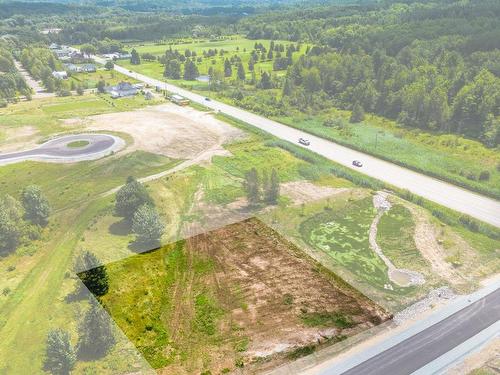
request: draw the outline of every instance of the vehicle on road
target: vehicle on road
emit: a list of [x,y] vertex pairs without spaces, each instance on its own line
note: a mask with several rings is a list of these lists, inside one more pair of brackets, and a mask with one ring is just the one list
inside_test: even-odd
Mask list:
[[211,99],[207,97],[205,97],[205,101],[211,101]]
[[352,165],[358,167],[362,167],[363,165],[363,163],[362,162],[358,160],[354,160],[352,163]]
[[298,142],[303,145],[308,146],[310,145],[310,141],[306,139],[300,138],[299,138]]

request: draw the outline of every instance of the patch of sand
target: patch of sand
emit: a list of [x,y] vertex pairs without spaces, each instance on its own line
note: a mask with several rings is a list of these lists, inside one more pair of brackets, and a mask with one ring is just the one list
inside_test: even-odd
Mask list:
[[419,209],[409,204],[405,204],[412,214],[415,221],[415,236],[414,236],[416,247],[422,255],[430,264],[435,273],[452,283],[458,283],[463,282],[463,278],[456,271],[451,264],[445,261],[446,255],[445,251],[437,240],[437,232],[426,216],[426,214]]
[[4,137],[3,141],[0,142],[0,153],[7,153],[19,151],[34,148],[38,146],[36,137],[33,137],[37,132],[36,128],[32,126],[23,126],[21,127],[11,127],[3,129],[2,130]]
[[127,133],[132,137],[134,142],[124,152],[131,152],[137,150],[142,150],[178,159],[193,159],[210,150],[209,158],[215,154],[227,154],[222,145],[232,140],[244,137],[243,132],[215,118],[211,114],[198,111],[188,107],[181,107],[170,103],[144,108],[136,111],[112,113],[93,116],[81,120],[77,119],[65,120],[66,125],[86,126],[86,130],[97,131],[114,131]]
[[324,186],[319,186],[312,183],[308,181],[294,181],[281,184],[280,189],[281,193],[287,196],[292,199],[293,203],[296,205],[326,198],[330,196],[344,192],[350,189],[345,188],[335,188]]

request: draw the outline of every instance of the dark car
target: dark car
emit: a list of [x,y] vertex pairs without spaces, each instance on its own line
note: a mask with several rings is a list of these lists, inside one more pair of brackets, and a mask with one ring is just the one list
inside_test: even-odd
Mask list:
[[308,146],[310,145],[310,141],[302,138],[299,138],[298,142],[303,145]]
[[211,99],[207,97],[205,97],[205,101],[211,101]]
[[358,160],[354,160],[352,163],[352,165],[357,167],[361,167],[363,166],[362,162]]

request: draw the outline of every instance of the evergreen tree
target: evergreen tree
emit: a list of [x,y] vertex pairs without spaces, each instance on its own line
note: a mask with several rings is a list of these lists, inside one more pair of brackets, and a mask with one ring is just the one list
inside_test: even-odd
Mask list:
[[358,103],[356,103],[353,108],[352,113],[350,118],[350,122],[353,123],[358,123],[364,120],[365,116],[364,110],[362,106]]
[[123,217],[131,223],[133,216],[137,209],[145,204],[152,204],[153,202],[146,188],[133,177],[128,177],[127,182],[124,186],[120,188],[116,195],[115,208],[115,212],[118,216]]
[[97,91],[100,93],[104,93],[105,91],[106,84],[104,80],[99,80],[97,84],[96,85]]
[[260,88],[264,89],[268,89],[272,88],[272,84],[270,74],[266,73],[268,72],[263,72],[261,76],[260,85],[259,83]]
[[244,189],[247,195],[247,199],[250,206],[254,206],[259,204],[261,195],[259,177],[256,169],[252,168],[251,170],[246,173],[245,178],[244,185]]
[[115,336],[114,338],[112,323],[109,316],[100,304],[96,300],[92,299],[90,309],[85,313],[84,317],[79,326],[80,337],[77,346],[78,357],[83,360],[92,360],[104,357],[115,344]]
[[160,244],[160,239],[164,232],[165,226],[160,217],[156,209],[152,206],[147,204],[140,207],[135,213],[133,219],[132,228],[133,232],[137,235],[136,242],[145,245],[149,245],[154,248]]
[[187,80],[197,80],[195,79],[199,76],[199,72],[198,69],[196,65],[192,60],[188,59],[187,60],[184,66],[184,79]]
[[255,62],[253,58],[250,58],[249,62],[248,63],[248,67],[249,71],[253,72],[254,70],[254,68]]
[[280,185],[279,176],[276,170],[276,169],[273,168],[271,173],[271,177],[270,181],[269,188],[266,199],[268,203],[273,204],[273,205],[277,204],[279,199],[280,193]]
[[50,213],[50,207],[48,202],[38,186],[32,185],[23,189],[22,194],[22,204],[25,211],[25,215],[26,219],[37,225],[44,226],[48,224],[48,220]]
[[227,77],[231,77],[232,75],[232,67],[230,61],[226,58],[224,62],[224,76]]
[[141,62],[140,56],[136,50],[134,48],[131,53],[130,62],[133,65],[139,65]]
[[268,52],[267,57],[268,60],[272,60],[274,56],[273,54],[273,50],[271,48]]
[[77,271],[80,271],[79,276],[82,282],[94,296],[99,297],[105,295],[109,289],[109,281],[105,265],[100,265],[100,262],[94,254],[88,251],[84,251],[77,260]]
[[238,69],[237,73],[238,79],[244,81],[246,78],[246,73],[243,65],[240,61],[238,65]]
[[165,65],[164,76],[169,78],[172,79],[180,79],[181,77],[181,66],[180,62],[176,59],[171,59],[173,60],[168,60]]
[[44,365],[44,369],[55,375],[69,375],[76,362],[76,357],[74,349],[71,344],[70,340],[70,336],[68,332],[59,329],[57,330],[53,330],[48,333],[46,345],[46,355]]

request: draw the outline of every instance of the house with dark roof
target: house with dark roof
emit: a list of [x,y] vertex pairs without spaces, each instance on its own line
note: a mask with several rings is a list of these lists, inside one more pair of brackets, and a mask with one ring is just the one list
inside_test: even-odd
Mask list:
[[110,94],[112,98],[117,98],[135,96],[138,92],[140,90],[133,85],[128,82],[120,82],[118,85],[114,86],[109,86],[105,88],[105,91],[109,93]]

